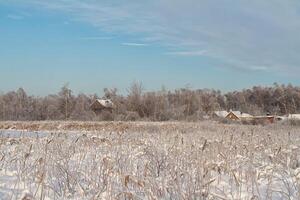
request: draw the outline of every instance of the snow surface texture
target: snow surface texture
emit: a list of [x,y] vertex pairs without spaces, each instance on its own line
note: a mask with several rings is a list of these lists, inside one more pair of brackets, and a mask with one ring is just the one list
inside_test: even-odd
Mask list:
[[243,199],[247,200],[264,199],[300,199],[300,129],[286,126],[257,126],[223,125],[207,123],[191,125],[180,124],[180,129],[170,123],[160,124],[153,123],[138,131],[109,131],[105,130],[92,132],[34,132],[0,131],[0,199],[114,199]]

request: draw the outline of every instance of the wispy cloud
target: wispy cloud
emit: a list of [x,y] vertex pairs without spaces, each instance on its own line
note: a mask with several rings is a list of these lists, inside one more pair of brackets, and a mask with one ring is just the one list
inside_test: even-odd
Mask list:
[[24,19],[24,16],[16,14],[9,14],[8,13],[7,18],[14,20],[20,20]]
[[[74,0],[70,1],[64,0],[10,0],[19,4],[35,6],[38,9],[44,8],[66,13],[74,20],[80,20],[113,34],[130,34],[146,41],[156,42],[173,48],[186,49],[186,52],[174,51],[173,54],[182,55],[202,55],[201,52],[192,53],[194,49],[206,49],[207,51],[203,55],[216,59],[224,63],[225,66],[237,66],[246,69],[253,69],[253,66],[268,66],[268,70],[281,71],[292,71],[299,68],[300,64],[300,56],[298,55],[300,51],[300,1],[296,0],[283,1],[281,0],[260,0],[244,1],[224,0],[217,3],[210,0],[188,0],[184,1],[180,0],[124,1],[117,0],[112,2],[104,0],[95,1],[85,0]],[[132,43],[127,43],[127,45],[136,46],[143,46],[143,45]]]
[[[29,12],[25,11],[18,11],[16,12],[10,13],[6,15],[7,18],[13,20],[23,20],[23,19],[31,17],[33,15]],[[1,0],[0,1],[0,6],[1,4]]]
[[181,51],[167,52],[166,54],[170,55],[185,56],[202,56],[206,54],[207,52],[206,50],[203,50],[199,51]]
[[136,47],[141,46],[148,46],[148,44],[142,43],[131,43],[125,42],[123,43],[122,44],[122,45],[127,46],[138,46]]
[[270,67],[264,66],[250,66],[250,69],[254,71],[267,71],[269,68]]
[[109,40],[113,38],[114,37],[102,36],[90,36],[86,37],[81,37],[78,39],[85,40]]

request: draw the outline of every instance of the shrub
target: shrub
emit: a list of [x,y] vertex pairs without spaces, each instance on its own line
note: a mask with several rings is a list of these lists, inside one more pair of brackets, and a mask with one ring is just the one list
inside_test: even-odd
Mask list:
[[140,119],[140,117],[138,113],[136,112],[128,111],[126,114],[125,120],[128,121],[136,121]]
[[100,114],[98,119],[101,121],[113,121],[114,119],[114,117],[112,113],[108,111],[102,111],[104,112],[100,112],[102,113]]

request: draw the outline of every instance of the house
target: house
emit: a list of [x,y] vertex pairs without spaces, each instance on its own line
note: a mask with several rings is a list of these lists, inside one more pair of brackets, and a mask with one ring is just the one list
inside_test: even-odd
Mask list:
[[300,120],[300,114],[291,114],[283,117],[274,115],[268,115],[270,114],[258,116],[253,116],[247,113],[244,113],[240,111],[234,111],[230,110],[229,112],[225,111],[215,111],[213,114],[214,117],[220,118],[224,118],[229,120],[238,121],[251,122],[254,124],[267,124],[274,123],[278,121],[291,119],[292,120]]
[[114,108],[114,105],[112,101],[108,99],[97,99],[91,104],[90,108],[97,114],[99,114],[104,111],[112,112]]
[[249,114],[241,112],[242,111],[228,111],[230,112],[224,111],[215,111],[213,114],[214,117],[220,118],[224,118],[232,120],[244,120],[251,119],[253,116]]
[[226,117],[225,118],[232,120],[239,120],[240,118],[239,119],[240,113],[240,111],[230,111]]
[[230,111],[226,117],[227,119],[236,120],[249,120],[253,118],[253,116],[247,113],[244,113],[240,111]]
[[230,111],[228,115],[225,117],[228,119],[235,120],[239,120],[251,122],[258,124],[269,124],[277,122],[275,121],[280,121],[280,119],[278,117],[271,115],[253,116],[247,113],[243,113],[239,111]]

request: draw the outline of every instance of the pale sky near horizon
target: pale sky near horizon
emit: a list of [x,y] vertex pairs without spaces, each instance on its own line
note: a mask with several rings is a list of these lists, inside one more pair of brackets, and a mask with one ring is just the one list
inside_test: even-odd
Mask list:
[[279,0],[257,0],[247,1],[221,0],[217,1],[207,0],[114,0],[0,0],[0,92],[5,92],[22,87],[30,94],[39,95],[44,95],[57,92],[67,82],[75,93],[101,93],[104,87],[117,87],[123,94],[133,81],[138,81],[142,82],[146,90],[159,90],[162,85],[169,89],[181,88],[188,86],[194,89],[203,88],[214,88],[223,91],[229,91],[247,88],[257,85],[271,85],[275,82],[287,84],[300,85],[300,36],[300,1],[296,0],[283,1]]

